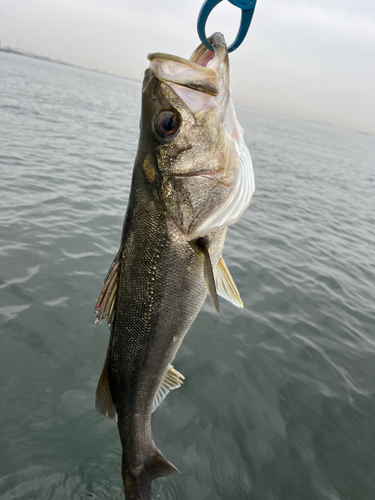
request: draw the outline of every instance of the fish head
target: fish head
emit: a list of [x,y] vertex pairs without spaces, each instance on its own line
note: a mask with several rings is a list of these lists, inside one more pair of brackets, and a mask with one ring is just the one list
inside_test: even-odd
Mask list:
[[249,179],[245,183],[245,199],[238,200],[239,191],[244,191],[240,156],[236,141],[243,142],[242,131],[235,117],[229,89],[229,62],[227,48],[222,34],[216,33],[209,39],[214,48],[214,53],[201,44],[189,60],[167,54],[155,53],[149,55],[150,65],[145,74],[143,90],[140,147],[142,152],[147,152],[143,161],[143,168],[147,181],[156,184],[159,197],[171,217],[188,240],[223,229],[237,220],[250,201],[252,192]]

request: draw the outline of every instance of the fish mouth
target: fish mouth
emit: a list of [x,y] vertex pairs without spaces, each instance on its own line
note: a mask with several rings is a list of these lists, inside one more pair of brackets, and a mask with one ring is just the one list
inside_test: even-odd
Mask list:
[[[215,33],[208,39],[214,49],[214,53],[201,44],[197,48],[189,59],[185,59],[181,57],[162,53],[154,53],[147,55],[150,62],[150,68],[158,79],[167,83],[172,87],[193,113],[206,109],[216,107],[223,104],[221,97],[227,95],[229,91],[229,63],[227,47],[222,33]],[[196,92],[205,94],[205,96],[200,95],[198,99]]]
[[189,59],[192,63],[197,64],[202,67],[212,67],[217,73],[216,65],[221,65],[225,60],[226,66],[226,70],[229,71],[228,59],[228,55],[227,46],[224,37],[221,33],[217,32],[211,36],[208,40],[214,48],[214,52],[206,48],[204,44],[200,44]]

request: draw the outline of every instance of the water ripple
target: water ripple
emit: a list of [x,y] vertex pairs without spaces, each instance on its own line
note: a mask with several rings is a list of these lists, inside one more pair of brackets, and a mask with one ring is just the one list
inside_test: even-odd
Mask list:
[[[222,301],[220,319],[207,301],[182,345],[174,363],[186,378],[184,385],[169,396],[153,417],[153,438],[166,457],[184,473],[153,484],[155,498],[187,500],[196,499],[326,500],[373,497],[375,461],[373,451],[375,387],[374,357],[375,353],[375,264],[372,256],[375,245],[374,137],[238,106],[238,115],[254,160],[257,188],[250,208],[236,226],[229,228],[224,256],[245,305],[242,311]],[[1,417],[0,448],[3,454],[0,475],[0,500],[123,498],[120,468],[120,445],[115,425],[94,412],[94,392],[107,348],[108,329],[94,325],[93,307],[106,272],[118,248],[138,139],[141,84],[117,78],[0,52],[1,112],[0,172],[2,177],[0,255],[2,262],[0,283],[1,301],[0,397],[5,410]]]

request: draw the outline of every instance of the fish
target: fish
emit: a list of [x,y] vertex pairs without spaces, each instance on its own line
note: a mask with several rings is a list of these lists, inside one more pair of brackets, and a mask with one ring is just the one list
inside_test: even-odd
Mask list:
[[122,446],[121,470],[126,500],[151,500],[151,482],[179,471],[163,455],[154,443],[151,433],[151,417],[168,393],[182,385],[184,377],[172,364],[185,335],[198,314],[208,294],[216,311],[220,311],[218,294],[239,307],[243,306],[239,293],[222,256],[227,227],[238,220],[249,205],[255,187],[252,161],[243,137],[243,131],[237,120],[229,88],[229,63],[227,47],[222,33],[214,33],[209,40],[215,51],[200,45],[189,59],[162,53],[148,54],[149,64],[143,79],[139,143],[134,166],[130,193],[122,233],[120,247],[104,280],[104,286],[95,307],[96,321],[106,320],[110,330],[109,345],[96,393],[96,408],[99,413],[116,421]]

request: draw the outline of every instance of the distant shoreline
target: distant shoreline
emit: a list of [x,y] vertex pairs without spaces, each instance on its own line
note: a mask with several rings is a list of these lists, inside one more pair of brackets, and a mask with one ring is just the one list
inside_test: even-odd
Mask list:
[[0,52],[14,54],[32,58],[49,62],[55,63],[74,68],[80,69],[97,73],[122,79],[142,83],[138,80],[119,75],[107,72],[102,70],[96,69],[88,68],[70,63],[65,62],[57,59],[55,59],[45,56],[38,55],[30,52],[24,52],[20,50],[9,47],[0,47]]
[[[48,57],[35,54],[30,52],[25,52],[8,46],[6,47],[0,47],[0,52],[14,54],[54,63],[74,68],[93,72],[134,82],[140,83],[142,81],[131,78],[97,69],[88,68]],[[249,104],[239,101],[234,103],[248,107],[261,110],[262,111],[275,114],[310,122],[351,131],[362,135],[371,136],[375,136],[373,133],[366,131],[358,130],[346,127],[341,127],[327,122],[323,122],[289,114],[286,112],[278,111],[274,110],[272,111],[259,106]]]

